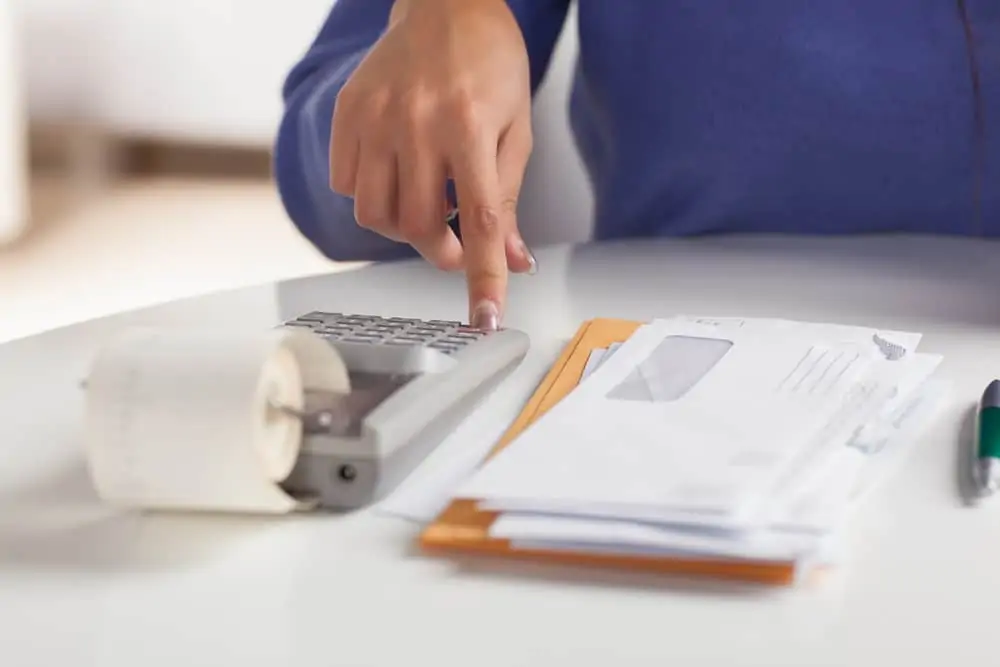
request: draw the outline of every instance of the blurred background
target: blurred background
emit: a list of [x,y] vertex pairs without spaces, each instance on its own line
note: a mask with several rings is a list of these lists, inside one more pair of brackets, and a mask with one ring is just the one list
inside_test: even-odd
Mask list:
[[[336,0],[169,0],[0,0],[0,341],[84,319],[187,296],[321,271],[353,270],[358,264],[337,265],[322,258],[298,233],[282,210],[271,176],[270,152],[281,113],[280,89],[286,73],[308,46]],[[521,218],[526,238],[535,245],[584,239],[589,235],[590,197],[565,121],[565,104],[575,58],[575,29],[566,29],[536,109],[536,148],[522,197]]]

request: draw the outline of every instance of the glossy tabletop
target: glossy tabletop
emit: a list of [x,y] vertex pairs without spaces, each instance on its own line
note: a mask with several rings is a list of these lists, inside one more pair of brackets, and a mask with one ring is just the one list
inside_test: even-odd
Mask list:
[[103,338],[127,324],[267,327],[312,309],[440,319],[463,319],[466,293],[461,276],[441,274],[417,260],[215,294],[77,325],[0,345],[0,664],[122,667],[198,665],[461,666],[574,665],[788,666],[942,664],[990,664],[1000,615],[1000,502],[968,508],[960,493],[971,409],[1000,366],[1000,245],[936,238],[795,239],[760,237],[556,247],[539,252],[539,274],[513,279],[506,323],[532,335],[533,351],[504,389],[528,396],[562,343],[584,319],[601,316],[646,319],[678,313],[780,317],[924,331],[922,349],[946,356],[940,373],[954,382],[954,401],[852,524],[849,562],[821,584],[785,591],[746,590],[596,571],[537,569],[523,565],[446,561],[422,556],[413,549],[416,526],[368,513],[271,519],[143,514],[112,510],[98,503],[89,484],[79,439],[82,404],[79,383]]

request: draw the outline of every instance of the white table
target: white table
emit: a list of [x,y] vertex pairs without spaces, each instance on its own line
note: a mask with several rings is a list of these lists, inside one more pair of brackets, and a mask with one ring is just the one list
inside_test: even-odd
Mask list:
[[[142,516],[105,509],[96,502],[85,474],[77,436],[81,405],[77,384],[102,337],[125,323],[215,323],[265,327],[305,310],[317,308],[423,317],[462,318],[465,299],[461,277],[440,274],[417,261],[218,294],[59,330],[0,346],[0,664],[122,667],[182,665],[491,666],[539,665],[762,666],[993,664],[1000,609],[1000,506],[964,507],[957,482],[968,409],[1000,367],[1000,264],[996,245],[937,239],[876,238],[845,240],[757,238],[549,249],[539,254],[540,273],[514,281],[508,324],[528,330],[542,350],[572,333],[581,320],[595,316],[646,318],[678,312],[819,319],[925,331],[924,349],[946,354],[942,373],[956,382],[956,403],[870,503],[852,531],[852,562],[822,586],[774,593],[743,591],[589,571],[563,572],[433,560],[413,552],[415,527],[370,515],[269,520]],[[526,397],[549,357],[538,351],[516,377]]]

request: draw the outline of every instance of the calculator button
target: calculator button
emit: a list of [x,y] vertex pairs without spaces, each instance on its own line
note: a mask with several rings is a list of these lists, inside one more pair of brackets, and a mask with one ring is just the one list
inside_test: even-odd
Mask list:
[[330,314],[316,311],[303,315],[297,318],[300,321],[323,322],[326,318],[330,317]]
[[456,332],[449,335],[447,339],[451,340],[470,341],[477,340],[482,336],[478,335],[460,332]]
[[290,321],[285,323],[284,322],[284,326],[292,327],[307,328],[314,328],[316,323],[305,321]]
[[382,340],[376,337],[360,336],[354,335],[356,336],[349,336],[342,339],[346,342],[371,343],[380,343]]
[[462,323],[457,321],[435,320],[429,320],[425,324],[438,326],[447,328],[458,327],[462,326]]

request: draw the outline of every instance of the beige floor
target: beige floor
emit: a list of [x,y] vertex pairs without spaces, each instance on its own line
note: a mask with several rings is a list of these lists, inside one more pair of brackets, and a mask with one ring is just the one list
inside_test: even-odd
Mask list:
[[92,317],[210,291],[321,271],[353,268],[329,263],[298,235],[285,216],[271,184],[264,179],[236,178],[154,177],[129,180],[90,193],[74,192],[60,179],[35,176],[32,187],[34,231],[16,246],[0,249],[0,341]]

